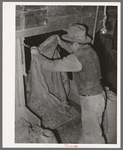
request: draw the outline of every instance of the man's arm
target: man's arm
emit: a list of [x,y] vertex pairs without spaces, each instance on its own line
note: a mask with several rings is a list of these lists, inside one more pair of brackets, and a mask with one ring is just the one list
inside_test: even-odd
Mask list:
[[64,59],[51,60],[40,54],[38,55],[37,56],[39,60],[40,65],[44,68],[51,71],[62,72],[60,71],[71,72],[77,72],[81,70],[82,69],[82,65],[81,64],[78,60],[74,54],[71,54],[66,57],[62,58]]
[[74,54],[71,54],[66,57],[62,58],[64,59],[51,60],[40,54],[36,48],[37,47],[33,47],[31,50],[31,54],[36,56],[38,59],[41,66],[46,69],[51,71],[62,72],[60,71],[71,72],[77,72],[81,70],[82,69],[82,65],[81,64],[77,58]]

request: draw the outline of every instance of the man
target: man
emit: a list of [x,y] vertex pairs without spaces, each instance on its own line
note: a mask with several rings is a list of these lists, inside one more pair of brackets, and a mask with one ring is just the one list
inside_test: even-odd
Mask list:
[[[65,35],[62,35],[62,37],[65,41],[61,40],[57,35],[49,39],[44,45],[49,43],[53,41],[55,37],[58,41],[59,45],[65,49],[71,54],[63,58],[64,59],[52,60],[48,59],[42,55],[39,54],[38,50],[34,47],[32,47],[32,51],[31,52],[32,54],[37,56],[40,60],[40,65],[45,68],[49,70],[56,71],[60,71],[73,72],[73,78],[76,83],[80,97],[81,110],[82,130],[82,134],[79,143],[97,144],[101,144],[105,143],[105,141],[102,135],[101,122],[102,124],[102,116],[104,111],[105,105],[105,94],[103,90],[102,86],[100,82],[101,76],[100,66],[97,54],[96,53],[88,43],[90,43],[91,39],[87,36],[86,35],[86,30],[84,26],[76,24],[72,25],[74,26],[70,26]],[[43,49],[39,46],[39,50]]]

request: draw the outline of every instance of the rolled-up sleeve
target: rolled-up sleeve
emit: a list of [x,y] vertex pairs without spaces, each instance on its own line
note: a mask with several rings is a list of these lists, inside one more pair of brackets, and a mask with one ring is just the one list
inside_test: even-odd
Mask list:
[[77,58],[74,54],[71,54],[66,57],[62,58],[64,59],[51,60],[47,58],[40,54],[37,56],[39,60],[41,66],[46,69],[52,71],[61,72],[59,71],[72,72],[77,72],[81,70],[82,69],[82,65],[81,64]]

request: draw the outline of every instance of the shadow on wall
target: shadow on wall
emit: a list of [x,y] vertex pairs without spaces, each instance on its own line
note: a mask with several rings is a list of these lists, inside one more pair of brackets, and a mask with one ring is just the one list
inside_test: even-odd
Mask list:
[[[101,40],[100,36],[100,32],[98,31],[95,36],[95,41],[93,47],[97,53],[99,58],[101,68],[102,80],[102,85],[104,86],[108,86],[113,92],[117,93],[117,68],[116,63],[115,65],[110,55],[106,49],[104,44]],[[112,52],[112,47],[110,51]],[[114,51],[117,53],[117,50]],[[113,42],[112,43],[113,45]]]

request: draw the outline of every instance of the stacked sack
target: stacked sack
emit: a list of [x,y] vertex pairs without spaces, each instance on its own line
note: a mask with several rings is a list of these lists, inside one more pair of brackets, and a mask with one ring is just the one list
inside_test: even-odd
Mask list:
[[116,144],[117,134],[116,130],[117,128],[117,98],[116,94],[111,91],[110,91],[108,87],[106,87],[107,101],[106,108],[104,116],[103,127],[104,125],[104,131],[106,138],[107,143],[112,144]]

